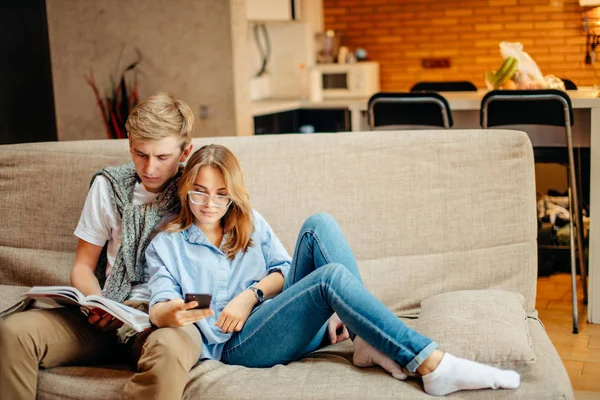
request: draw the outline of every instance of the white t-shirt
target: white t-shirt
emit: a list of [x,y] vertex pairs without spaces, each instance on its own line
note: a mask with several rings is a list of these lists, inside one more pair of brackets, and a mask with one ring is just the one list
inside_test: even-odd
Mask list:
[[[77,237],[97,246],[104,246],[108,241],[106,274],[107,280],[110,275],[122,238],[121,220],[113,208],[109,190],[109,182],[105,177],[100,175],[95,178],[88,193],[79,222],[74,233]],[[149,273],[147,267],[143,270],[144,282],[134,283],[127,299],[134,300],[150,301],[150,293],[148,286]],[[147,191],[141,183],[137,182],[134,187],[132,203],[137,205],[154,202],[158,194]]]

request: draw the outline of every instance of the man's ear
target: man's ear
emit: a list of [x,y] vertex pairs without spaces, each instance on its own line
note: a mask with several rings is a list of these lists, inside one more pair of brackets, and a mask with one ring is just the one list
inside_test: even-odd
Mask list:
[[190,144],[185,147],[180,157],[179,161],[181,162],[185,162],[185,161],[191,153],[193,148],[193,144],[190,143]]

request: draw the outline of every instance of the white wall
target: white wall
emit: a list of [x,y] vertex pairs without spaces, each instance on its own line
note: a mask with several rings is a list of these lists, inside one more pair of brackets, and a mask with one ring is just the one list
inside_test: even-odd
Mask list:
[[106,137],[101,117],[91,90],[84,81],[84,76],[93,70],[100,90],[110,87],[109,75],[115,68],[119,53],[123,51],[121,68],[134,59],[134,48],[139,48],[144,59],[140,66],[139,87],[140,97],[144,98],[158,91],[167,91],[189,103],[197,117],[201,105],[209,106],[209,119],[196,121],[195,136],[223,136],[252,134],[253,129],[248,88],[249,70],[247,66],[247,25],[244,0],[122,0],[83,1],[78,0],[47,0],[47,10],[57,126],[59,140],[97,139]]

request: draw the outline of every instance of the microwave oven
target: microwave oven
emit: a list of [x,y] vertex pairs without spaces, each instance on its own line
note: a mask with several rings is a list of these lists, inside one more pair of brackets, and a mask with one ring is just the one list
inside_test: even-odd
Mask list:
[[324,99],[364,98],[372,95],[380,91],[379,64],[376,62],[364,61],[350,64],[316,64],[315,69],[321,74],[321,88]]

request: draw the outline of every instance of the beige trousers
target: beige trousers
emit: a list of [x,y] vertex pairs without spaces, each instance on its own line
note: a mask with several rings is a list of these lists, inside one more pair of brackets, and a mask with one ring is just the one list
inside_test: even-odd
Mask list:
[[199,359],[202,347],[201,337],[194,324],[184,328],[166,328],[150,330],[138,335],[132,346],[118,344],[114,333],[104,333],[89,324],[86,317],[76,308],[60,308],[47,310],[32,310],[12,315],[0,322],[0,394],[6,399],[36,399],[38,367],[47,368],[65,365],[93,365],[120,362],[137,362],[138,368],[137,373],[124,386],[124,399],[180,399],[189,378],[189,372]]

